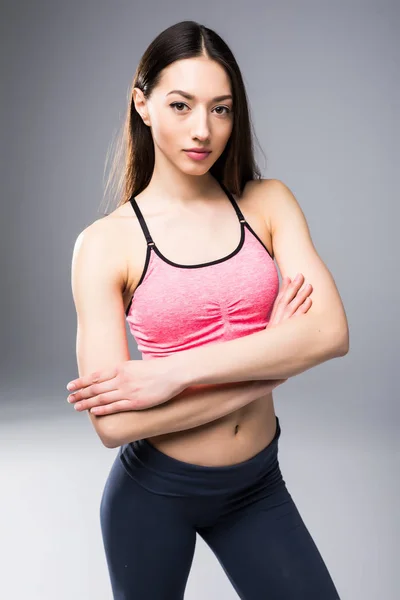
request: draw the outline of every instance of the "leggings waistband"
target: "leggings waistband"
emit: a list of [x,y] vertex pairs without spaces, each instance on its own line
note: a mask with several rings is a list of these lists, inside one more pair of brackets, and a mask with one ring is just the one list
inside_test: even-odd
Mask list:
[[138,440],[120,447],[119,457],[129,475],[144,487],[161,494],[178,496],[194,494],[199,495],[203,493],[207,495],[229,493],[263,476],[277,461],[278,442],[281,432],[279,418],[276,416],[276,429],[274,437],[266,447],[249,459],[236,464],[223,466],[204,466],[186,462],[173,458],[159,450],[146,439]]

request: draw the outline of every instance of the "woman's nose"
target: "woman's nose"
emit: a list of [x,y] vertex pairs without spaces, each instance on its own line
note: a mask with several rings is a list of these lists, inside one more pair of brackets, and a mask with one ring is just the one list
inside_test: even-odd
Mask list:
[[198,114],[198,115],[194,117],[194,123],[192,129],[192,135],[198,139],[203,141],[208,139],[210,132],[210,128],[207,114],[202,112]]

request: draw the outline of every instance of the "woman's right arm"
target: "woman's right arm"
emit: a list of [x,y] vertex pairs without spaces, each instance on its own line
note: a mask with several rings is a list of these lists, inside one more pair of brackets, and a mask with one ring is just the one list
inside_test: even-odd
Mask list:
[[[72,261],[71,276],[72,293],[77,317],[76,352],[79,377],[92,373],[98,369],[113,367],[117,364],[130,359],[129,350],[125,329],[125,319],[123,301],[123,290],[125,286],[125,269],[120,258],[124,256],[116,231],[116,224],[106,219],[96,221],[79,234],[74,246]],[[107,446],[109,438],[109,416],[97,416],[87,411],[92,423],[103,444]]]
[[223,417],[245,406],[255,400],[269,393],[285,380],[257,380],[252,381],[196,386],[187,389],[163,404],[140,410],[114,413],[104,417],[109,419],[108,426],[107,447],[114,448],[139,439],[156,436],[162,434],[181,431],[197,427]]
[[[123,297],[126,281],[127,266],[120,260],[125,254],[122,246],[119,225],[111,220],[102,219],[93,223],[78,236],[73,251],[71,284],[77,316],[76,354],[80,377],[100,369],[113,367],[122,362],[130,360]],[[120,412],[101,416],[88,412],[91,421],[102,443],[107,447],[113,448],[141,438],[188,429],[216,420],[246,405],[269,392],[278,385],[277,381],[262,381],[258,380],[238,383],[194,386],[185,390],[167,402],[146,410]]]

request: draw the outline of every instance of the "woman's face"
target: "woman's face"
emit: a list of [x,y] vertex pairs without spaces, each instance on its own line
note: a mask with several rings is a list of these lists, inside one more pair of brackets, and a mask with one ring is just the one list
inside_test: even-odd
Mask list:
[[[230,81],[224,69],[216,62],[204,57],[198,57],[176,61],[165,68],[160,81],[148,100],[144,100],[142,92],[135,87],[135,92],[138,102],[135,106],[151,129],[155,147],[156,162],[160,153],[185,173],[200,175],[206,173],[221,155],[231,134],[233,123],[233,102]],[[185,151],[192,148],[201,148],[211,152],[202,160],[195,160]],[[172,90],[182,90],[186,95]]]

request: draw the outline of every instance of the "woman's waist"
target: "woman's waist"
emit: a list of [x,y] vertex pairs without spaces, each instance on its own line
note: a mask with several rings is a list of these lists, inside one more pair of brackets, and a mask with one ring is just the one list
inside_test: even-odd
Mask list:
[[[127,473],[143,487],[155,493],[164,495],[185,497],[194,496],[222,496],[245,492],[246,496],[259,485],[271,489],[282,484],[282,476],[280,472],[278,456],[278,443],[281,433],[279,419],[275,416],[272,427],[275,431],[271,441],[267,435],[259,446],[246,446],[252,448],[252,452],[233,453],[223,462],[215,460],[209,465],[200,457],[196,465],[196,457],[186,453],[181,460],[168,455],[154,446],[146,439],[137,440],[121,447],[117,458],[123,465]],[[228,445],[219,441],[214,446],[217,453],[222,446],[227,449]],[[257,430],[256,434],[261,441],[264,435],[264,431]],[[271,422],[267,421],[265,429],[271,426]],[[205,444],[212,445],[204,439]]]
[[186,430],[158,435],[146,438],[147,442],[160,451],[169,456],[178,460],[204,466],[226,466],[240,463],[254,456],[269,444],[274,437],[276,430],[276,417],[272,392],[231,413],[211,422]]

